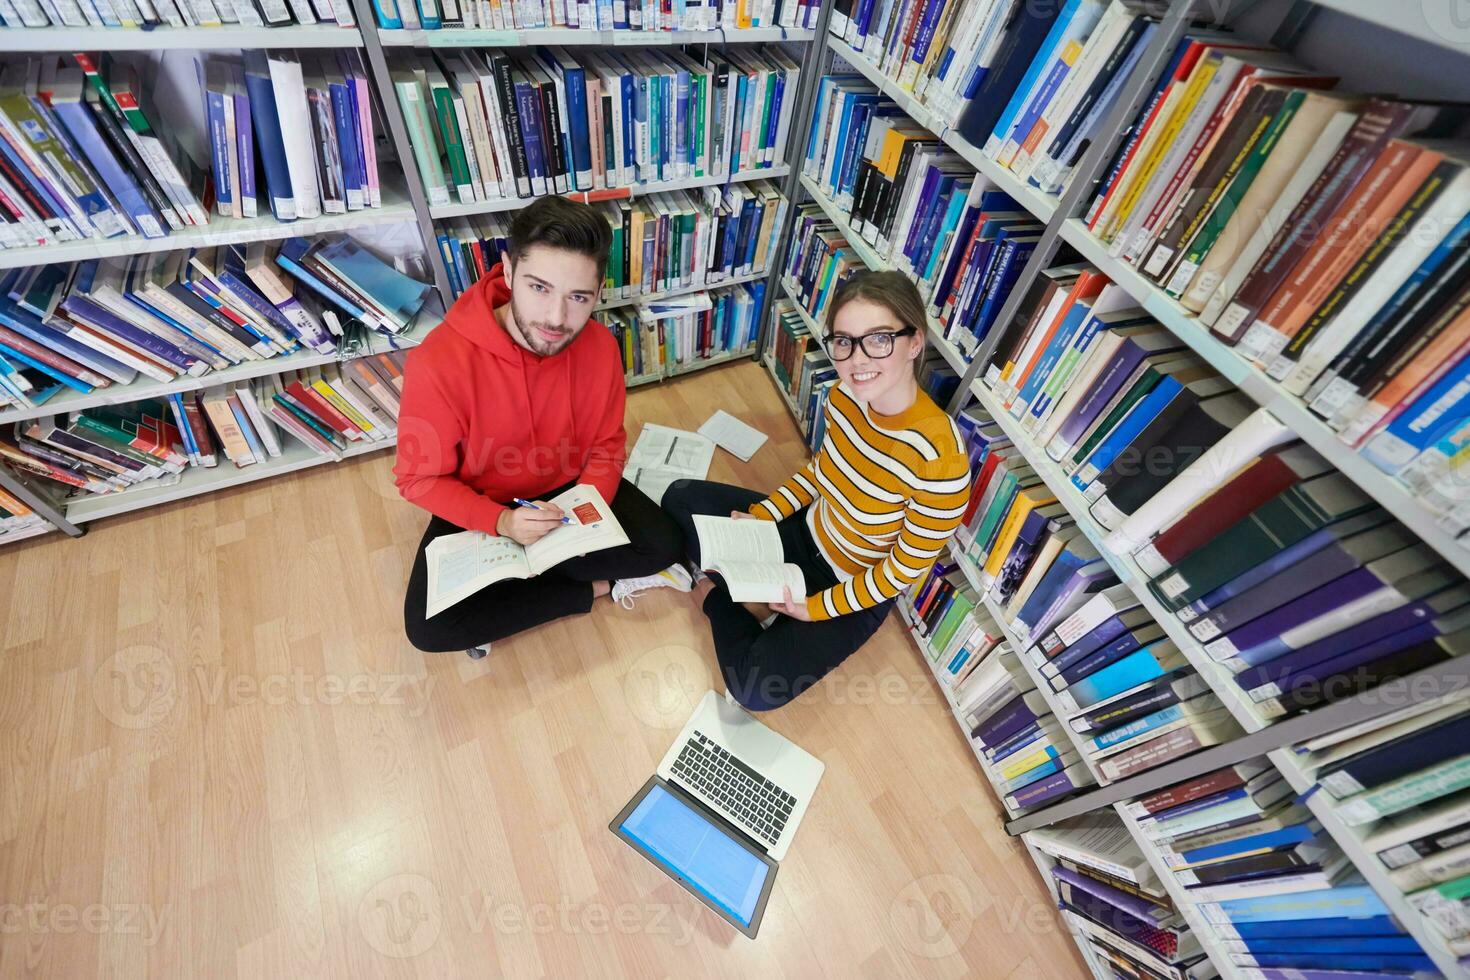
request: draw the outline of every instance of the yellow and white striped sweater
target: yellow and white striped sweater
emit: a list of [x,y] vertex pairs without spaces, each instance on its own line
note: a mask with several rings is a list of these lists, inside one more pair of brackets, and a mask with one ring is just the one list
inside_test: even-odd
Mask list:
[[879,605],[920,580],[938,558],[962,516],[968,497],[970,473],[961,437],[952,420],[921,390],[913,406],[898,415],[884,416],[870,410],[839,384],[831,389],[824,440],[815,457],[772,494],[749,509],[754,516],[778,521],[811,504],[806,519],[818,548],[842,581],[832,588],[808,597],[807,609],[816,621]]

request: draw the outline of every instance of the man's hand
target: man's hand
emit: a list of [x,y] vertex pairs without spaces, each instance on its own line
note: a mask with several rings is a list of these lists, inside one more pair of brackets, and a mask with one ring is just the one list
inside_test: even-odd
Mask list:
[[794,599],[789,587],[783,587],[784,602],[769,604],[772,611],[780,613],[797,620],[811,623],[812,618],[808,610],[805,599],[798,601]]
[[508,508],[499,515],[496,527],[497,534],[508,537],[522,545],[530,545],[561,525],[564,514],[560,508],[550,503],[537,500],[535,508],[527,507]]
[[731,519],[740,520],[754,520],[758,519],[753,515],[744,511],[732,510],[730,515]]

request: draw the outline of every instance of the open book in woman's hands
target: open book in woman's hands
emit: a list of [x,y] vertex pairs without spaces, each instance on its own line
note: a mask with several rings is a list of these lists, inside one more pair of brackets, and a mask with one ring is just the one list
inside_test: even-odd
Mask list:
[[466,531],[438,537],[425,548],[428,573],[425,615],[430,617],[494,583],[509,578],[531,578],[570,558],[630,543],[625,533],[596,487],[579,484],[550,501],[566,514],[569,521],[524,548],[509,537]]
[[784,562],[784,553],[777,524],[762,520],[744,520],[696,514],[694,520],[698,537],[703,570],[720,574],[734,602],[785,602],[783,589],[789,587],[793,599],[800,603],[807,596],[803,573],[798,565]]

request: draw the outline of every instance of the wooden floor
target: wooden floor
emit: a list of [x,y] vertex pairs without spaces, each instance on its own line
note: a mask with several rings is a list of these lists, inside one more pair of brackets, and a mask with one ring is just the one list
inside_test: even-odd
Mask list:
[[[700,610],[678,593],[649,594],[630,612],[602,600],[594,613],[497,644],[488,660],[419,654],[402,638],[401,591],[426,516],[396,497],[386,453],[102,522],[79,541],[53,535],[0,553],[0,977],[572,977],[615,976],[1071,978],[1085,969],[1021,846],[1000,830],[996,804],[918,654],[895,617],[839,671],[766,722],[826,761],[826,776],[778,878],[758,941],[736,934],[611,835],[605,825],[648,776],[702,692],[714,686],[712,645]],[[692,429],[722,406],[773,435],[749,465],[719,452],[710,477],[770,489],[803,462],[803,446],[762,367],[742,362],[630,395],[629,434],[644,420]]]

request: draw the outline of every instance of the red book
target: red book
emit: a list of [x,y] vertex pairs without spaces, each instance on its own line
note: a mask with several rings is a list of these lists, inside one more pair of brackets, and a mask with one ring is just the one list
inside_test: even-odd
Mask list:
[[998,448],[988,453],[981,469],[972,484],[970,497],[964,514],[962,518],[962,525],[968,526],[977,510],[995,468],[1001,460],[1007,458],[1008,452]]
[[1245,785],[1247,779],[1253,778],[1258,768],[1245,764],[1239,764],[1214,771],[1141,798],[1128,804],[1129,812],[1136,817],[1152,814],[1201,798]]
[[1297,443],[1262,457],[1248,466],[1214,492],[1200,501],[1134,556],[1140,567],[1148,577],[1154,578],[1288,488],[1303,480],[1327,471],[1330,467],[1316,452],[1303,444]]
[[0,324],[0,343],[12,349],[92,387],[104,387],[110,384],[110,379],[96,373],[77,362],[46,347],[32,341],[28,338]]
[[350,421],[320,395],[297,380],[286,386],[285,390],[327,425],[345,434],[348,438],[356,440],[363,438],[363,433]]

